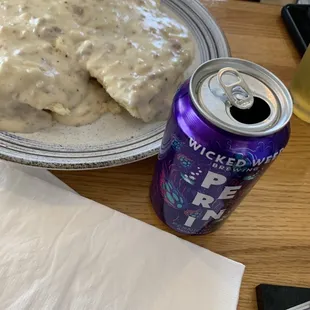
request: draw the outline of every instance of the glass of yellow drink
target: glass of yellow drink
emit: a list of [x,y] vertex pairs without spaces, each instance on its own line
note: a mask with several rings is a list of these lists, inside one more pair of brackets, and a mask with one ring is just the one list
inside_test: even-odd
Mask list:
[[310,123],[310,47],[308,47],[307,51],[306,51],[298,68],[293,79],[290,89],[294,102],[294,114],[301,119],[306,122]]

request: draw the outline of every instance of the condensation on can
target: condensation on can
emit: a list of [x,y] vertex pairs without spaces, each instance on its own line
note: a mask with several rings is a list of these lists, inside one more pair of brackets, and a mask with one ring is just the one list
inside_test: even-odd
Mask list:
[[[231,58],[225,58],[210,61],[198,68],[194,75],[181,86],[174,99],[171,115],[167,124],[151,186],[150,195],[154,209],[163,222],[176,231],[192,235],[209,233],[215,230],[223,223],[249,192],[262,175],[285,148],[290,136],[289,120],[292,114],[292,101],[287,89],[275,76],[265,69],[250,62]],[[230,77],[222,79],[227,89],[220,88],[221,81],[218,77],[219,70],[224,74],[236,71],[237,81]],[[256,106],[253,121],[248,123],[245,114]],[[256,118],[264,104],[267,113],[262,121]]]

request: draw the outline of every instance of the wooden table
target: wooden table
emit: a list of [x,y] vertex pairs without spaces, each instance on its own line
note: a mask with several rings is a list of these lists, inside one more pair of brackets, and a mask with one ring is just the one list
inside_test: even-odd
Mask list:
[[[245,264],[246,268],[241,291],[239,309],[249,310],[256,309],[255,287],[261,283],[268,283],[310,287],[310,136],[310,126],[293,117],[292,124],[292,136],[288,147],[226,223],[220,230],[209,236],[185,237],[190,241]],[[203,1],[215,17],[227,36],[233,56],[250,60],[262,65],[278,75],[287,85],[290,81],[299,59],[280,17],[280,7],[249,2],[233,1],[208,1]],[[166,226],[159,221],[152,210],[148,197],[148,190],[156,158],[146,160],[126,166],[96,171],[76,172],[55,172],[56,175],[82,195],[92,199],[162,229],[167,230]]]

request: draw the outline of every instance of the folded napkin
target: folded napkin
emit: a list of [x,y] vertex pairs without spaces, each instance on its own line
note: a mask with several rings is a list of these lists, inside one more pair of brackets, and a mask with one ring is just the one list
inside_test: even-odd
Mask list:
[[90,200],[84,198],[71,191],[57,186],[64,186],[47,172],[31,170],[0,162],[0,309],[63,310],[95,309],[106,310],[184,310],[195,309],[218,310],[236,309],[244,266],[240,264],[204,249]]

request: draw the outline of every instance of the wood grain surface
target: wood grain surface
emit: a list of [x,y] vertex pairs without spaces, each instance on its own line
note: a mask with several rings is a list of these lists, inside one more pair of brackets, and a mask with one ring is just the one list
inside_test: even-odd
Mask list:
[[[292,136],[288,147],[258,183],[222,228],[210,236],[185,237],[192,242],[245,264],[246,268],[240,295],[239,310],[256,310],[255,287],[261,283],[267,283],[310,287],[310,131],[310,125],[292,117]],[[293,46],[280,17],[281,7],[250,2],[228,1],[204,1],[204,3],[215,17],[227,36],[233,56],[250,60],[262,65],[276,74],[288,85],[299,61],[299,57]],[[162,229],[169,230],[156,217],[149,202],[148,191],[156,158],[146,160],[126,166],[96,171],[76,172],[53,172],[62,180],[82,195]]]

